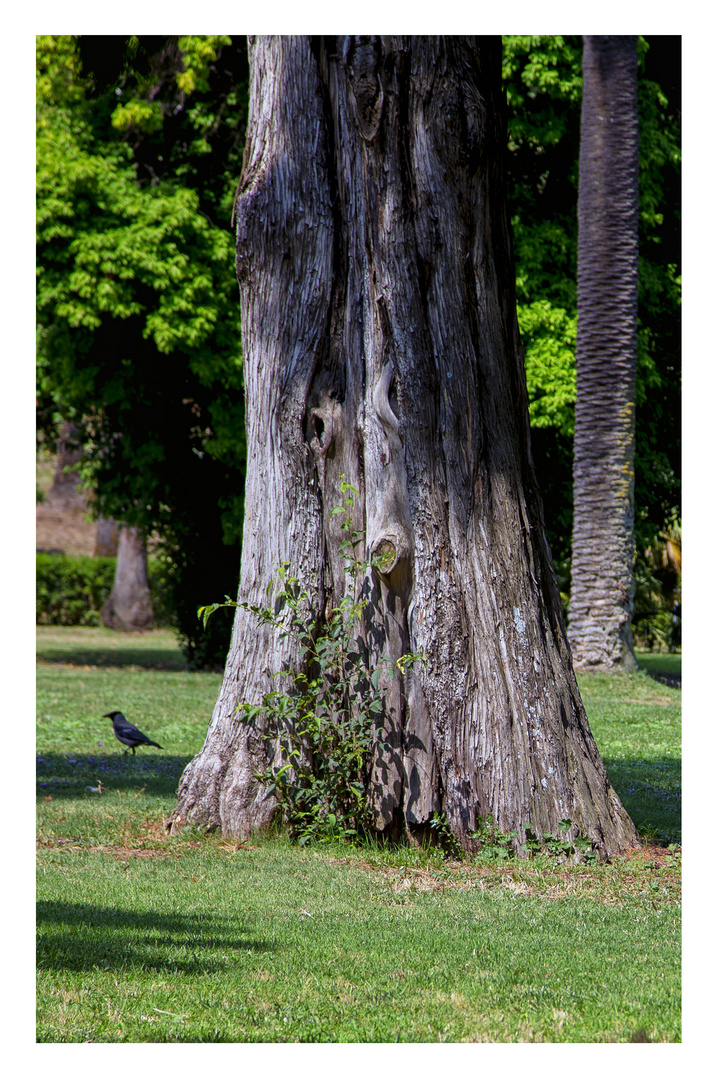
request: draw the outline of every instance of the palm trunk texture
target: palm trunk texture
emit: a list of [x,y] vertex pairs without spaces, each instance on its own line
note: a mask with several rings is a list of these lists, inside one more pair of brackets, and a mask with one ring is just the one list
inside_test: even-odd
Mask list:
[[636,668],[630,624],[633,610],[635,399],[638,281],[638,134],[636,37],[585,37],[578,212],[578,280],[577,391],[574,445],[574,511],[569,636],[575,668],[615,670]]
[[[370,571],[365,582],[365,634],[374,658],[424,652],[428,663],[387,684],[383,738],[376,745],[371,792],[375,827],[382,834],[420,836],[436,811],[467,850],[479,816],[491,814],[505,831],[529,822],[551,833],[567,818],[605,854],[636,844],[636,833],[609,782],[588,725],[575,680],[531,462],[525,378],[516,318],[502,163],[504,134],[500,87],[500,40],[464,38],[250,38],[251,97],[247,144],[237,206],[237,256],[246,380],[248,462],[240,602],[263,605],[268,584],[285,559],[310,594],[311,614],[319,624],[348,588],[340,547],[341,477],[357,488],[353,527],[364,532],[366,556],[386,555],[383,572]],[[182,775],[173,828],[189,820],[241,838],[270,821],[277,808],[253,776],[265,764],[263,738],[237,722],[237,702],[260,702],[279,670],[302,667],[291,643],[239,607],[222,687],[203,748]]]

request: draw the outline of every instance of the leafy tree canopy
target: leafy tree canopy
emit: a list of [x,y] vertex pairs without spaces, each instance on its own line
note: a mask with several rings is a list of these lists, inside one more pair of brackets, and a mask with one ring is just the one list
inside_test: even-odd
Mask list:
[[[224,37],[79,39],[70,36],[37,38],[37,115],[38,370],[41,429],[51,431],[56,413],[76,420],[86,454],[84,466],[98,512],[160,534],[166,552],[178,568],[190,623],[179,628],[193,640],[196,607],[221,587],[221,595],[237,586],[243,481],[244,429],[239,314],[230,219],[241,153],[246,52]],[[192,595],[190,563],[205,563],[203,595]],[[210,563],[226,575],[214,586],[207,565],[207,544],[216,556]]]
[[[221,662],[223,645],[198,644],[195,607],[235,590],[238,573],[245,447],[238,301],[230,224],[244,141],[248,82],[246,42],[226,36],[82,36],[37,37],[38,408],[41,431],[53,438],[58,415],[78,422],[86,450],[85,473],[95,493],[97,511],[159,533],[176,570],[179,623],[191,656]],[[577,196],[582,74],[581,37],[505,36],[503,74],[508,106],[509,192],[516,256],[518,315],[525,348],[534,451],[554,553],[559,561],[570,556],[572,435],[575,386]],[[680,216],[680,38],[657,37],[639,40],[640,182],[640,276],[636,480],[638,546],[649,544],[679,511]],[[211,633],[226,633],[219,617]]]

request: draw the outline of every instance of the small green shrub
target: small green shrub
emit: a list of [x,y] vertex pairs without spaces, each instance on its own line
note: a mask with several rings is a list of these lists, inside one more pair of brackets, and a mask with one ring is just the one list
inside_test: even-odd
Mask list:
[[36,558],[36,625],[72,625],[99,626],[99,611],[111,592],[114,579],[116,559],[112,558],[93,558],[89,556],[67,556],[55,554],[38,554]]
[[578,836],[572,840],[567,838],[573,823],[567,818],[558,823],[559,837],[547,832],[539,835],[530,822],[522,824],[526,839],[517,850],[515,842],[518,833],[516,829],[504,834],[498,827],[492,816],[487,817],[478,819],[476,830],[471,835],[471,839],[478,842],[478,851],[476,857],[478,861],[500,862],[514,858],[520,853],[531,858],[539,856],[552,857],[564,861],[570,858],[577,862],[593,862],[596,858],[596,852],[592,850],[591,841],[586,837]]
[[635,643],[637,648],[653,652],[675,652],[681,645],[682,630],[681,609],[681,579],[679,573],[669,573],[673,568],[669,565],[667,570],[661,567],[651,548],[644,552],[638,552],[634,567],[635,592],[632,628]]
[[508,833],[501,832],[490,814],[485,817],[477,819],[477,827],[471,835],[471,839],[478,842],[477,857],[479,861],[504,861],[515,856],[516,852],[513,842],[519,833],[515,829]]
[[462,857],[463,853],[460,842],[451,830],[444,814],[440,814],[435,812],[430,819],[429,824],[431,831],[431,836],[430,846],[441,852],[443,857],[447,859],[458,859]]
[[[420,657],[410,653],[394,661],[384,657],[379,667],[370,668],[367,646],[357,629],[367,599],[356,599],[358,579],[368,571],[372,563],[359,561],[354,554],[363,534],[352,530],[349,513],[356,490],[342,479],[343,506],[335,508],[331,514],[344,513],[347,539],[341,546],[349,582],[347,594],[320,629],[306,617],[307,593],[283,563],[266,593],[274,596],[270,607],[244,605],[263,624],[271,625],[296,641],[305,672],[280,671],[274,677],[289,680],[287,692],[274,690],[265,695],[261,704],[243,703],[237,707],[245,724],[253,727],[261,717],[269,766],[255,777],[279,803],[290,836],[302,845],[314,840],[361,837],[373,832],[368,796],[373,751],[380,737],[384,690],[380,688],[381,674],[408,671]],[[224,604],[207,605],[197,612],[205,622],[217,608],[237,606],[229,597]]]
[[635,587],[634,610],[632,629],[636,646],[653,652],[674,652],[681,647],[682,626],[681,611],[682,557],[682,523],[675,515],[665,528],[651,539],[650,543],[638,544],[634,568]]
[[[100,626],[100,610],[110,594],[114,582],[116,558],[37,553],[36,559],[36,625]],[[172,613],[167,606],[168,589],[165,581],[167,569],[159,560],[149,559],[148,564],[148,579],[157,625],[171,625]]]

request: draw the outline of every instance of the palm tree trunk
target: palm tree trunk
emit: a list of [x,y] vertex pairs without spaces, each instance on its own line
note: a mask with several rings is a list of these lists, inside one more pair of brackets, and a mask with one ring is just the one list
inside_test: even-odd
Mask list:
[[568,634],[575,667],[611,670],[636,668],[630,623],[633,609],[635,400],[638,280],[638,123],[635,37],[598,36],[584,38],[584,84],[582,113],[578,213],[578,280],[577,391],[574,449],[574,510],[571,587]]

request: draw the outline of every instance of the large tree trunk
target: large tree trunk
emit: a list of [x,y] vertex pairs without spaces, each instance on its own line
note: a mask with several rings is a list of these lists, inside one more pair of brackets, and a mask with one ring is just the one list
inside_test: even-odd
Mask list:
[[635,399],[638,281],[638,134],[636,37],[585,37],[578,212],[578,276],[577,395],[574,446],[574,512],[571,589],[568,633],[576,668],[635,670],[631,625],[633,608]]
[[147,550],[144,535],[138,528],[121,526],[119,536],[115,577],[112,591],[101,612],[101,619],[104,625],[110,628],[123,631],[150,629],[154,623],[154,616],[147,576]]
[[[366,534],[366,555],[387,554],[383,572],[368,572],[365,634],[375,657],[423,651],[428,664],[391,683],[373,769],[373,823],[384,834],[420,833],[437,811],[467,849],[479,816],[491,814],[505,831],[529,822],[551,833],[567,817],[605,853],[635,844],[637,835],[608,780],[586,720],[572,668],[530,455],[526,391],[516,317],[502,166],[500,40],[463,38],[278,38],[250,38],[251,92],[249,135],[237,208],[237,249],[246,379],[248,453],[245,527],[239,600],[262,606],[268,583],[285,559],[309,592],[312,614],[318,623],[346,590],[339,518],[342,476],[358,489],[353,526]],[[302,665],[294,646],[240,607],[221,691],[204,746],[182,775],[173,827],[189,820],[241,837],[270,821],[277,806],[253,776],[264,764],[264,740],[237,721],[237,702],[259,702],[272,687],[271,673]]]

